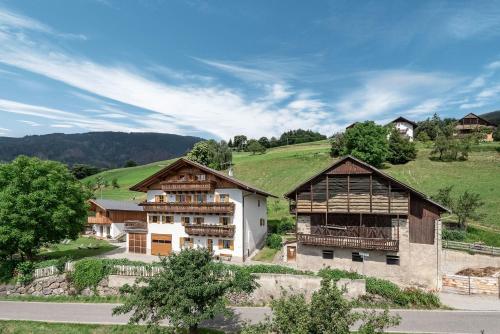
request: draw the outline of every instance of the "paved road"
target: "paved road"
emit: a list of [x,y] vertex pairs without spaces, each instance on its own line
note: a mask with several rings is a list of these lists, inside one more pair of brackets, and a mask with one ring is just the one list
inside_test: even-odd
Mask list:
[[[484,334],[500,334],[500,312],[476,311],[432,311],[399,310],[391,312],[398,313],[403,319],[399,326],[391,328],[390,332],[418,333],[481,334],[482,329]],[[112,304],[68,303],[18,302],[0,301],[0,320],[32,320],[39,321],[85,323],[110,324],[124,324],[128,321],[128,316],[111,316],[111,310],[116,305]],[[230,320],[218,319],[208,324],[208,326],[232,331],[243,321],[257,322],[263,320],[270,311],[267,307],[243,307],[235,309],[235,317]]]

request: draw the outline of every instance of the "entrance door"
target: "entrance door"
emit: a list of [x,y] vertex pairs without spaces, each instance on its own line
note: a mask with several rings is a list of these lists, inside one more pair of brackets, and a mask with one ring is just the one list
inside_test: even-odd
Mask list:
[[287,262],[292,262],[296,260],[296,246],[287,246]]
[[172,250],[172,236],[169,234],[152,234],[151,237],[151,254],[153,255],[157,255],[166,256],[170,254]]
[[146,237],[147,235],[144,233],[130,233],[128,234],[129,240],[129,252],[136,253],[146,254],[146,248],[147,244]]

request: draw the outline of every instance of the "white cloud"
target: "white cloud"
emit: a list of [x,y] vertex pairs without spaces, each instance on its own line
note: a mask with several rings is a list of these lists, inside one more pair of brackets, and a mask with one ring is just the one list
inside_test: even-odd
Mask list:
[[408,110],[407,113],[411,115],[417,116],[418,115],[427,115],[432,114],[438,112],[439,108],[443,106],[444,102],[442,99],[437,98],[433,98],[427,100],[420,104]]
[[50,126],[54,128],[73,128],[74,126],[70,124],[51,124]]
[[500,59],[499,61],[495,61],[490,63],[485,67],[488,69],[493,70],[500,69]]
[[[19,122],[26,124],[30,126],[35,127],[41,126],[41,124],[33,121],[25,120],[20,120]],[[6,110],[5,107],[3,109],[1,106],[2,101],[0,101],[0,110],[4,109],[3,110],[5,111]],[[8,110],[8,107],[7,108]]]
[[474,37],[479,38],[485,38],[500,35],[500,6],[498,2],[487,2],[489,3],[484,3],[479,6],[475,3],[470,3],[473,5],[465,5],[456,10],[444,21],[446,29],[450,35],[458,39],[465,39]]
[[82,34],[75,34],[59,33],[49,26],[34,19],[15,13],[4,8],[0,8],[0,31],[9,31],[10,29],[25,30],[30,30],[53,35],[64,38],[73,39],[87,40],[86,36]]
[[[381,115],[392,112],[404,111],[409,109],[414,113],[422,114],[433,110],[439,101],[434,97],[444,93],[453,87],[457,83],[454,77],[440,73],[432,73],[408,71],[379,71],[377,72],[369,72],[362,76],[360,87],[354,91],[342,97],[335,107],[343,116],[351,121],[355,121],[367,119],[372,119]],[[426,104],[421,104],[421,100],[427,100]]]
[[[243,93],[222,86],[196,84],[177,86],[168,84],[151,78],[148,74],[123,66],[96,63],[78,56],[65,53],[48,44],[39,44],[34,47],[31,43],[18,39],[16,35],[8,34],[0,36],[0,62],[51,78],[84,91],[86,95],[95,95],[147,110],[168,117],[162,124],[153,124],[152,119],[137,115],[131,120],[140,125],[135,131],[143,127],[184,134],[186,128],[192,128],[224,138],[244,133],[252,137],[275,135],[290,127],[290,118],[302,126],[309,125],[313,130],[324,124],[326,114],[317,112],[323,105],[318,101],[290,101],[289,108],[284,108],[277,104],[283,99],[293,95],[281,81],[272,81],[265,92],[265,97],[273,96],[272,100],[255,98],[251,99]],[[227,65],[233,70],[262,81],[262,72]],[[52,110],[45,115],[54,114]],[[121,114],[114,112],[110,114]]]

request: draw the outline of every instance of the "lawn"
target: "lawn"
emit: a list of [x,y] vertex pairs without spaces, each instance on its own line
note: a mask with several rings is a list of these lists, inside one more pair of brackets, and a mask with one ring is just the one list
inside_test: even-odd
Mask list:
[[[0,333],[5,334],[29,334],[33,333],[40,334],[105,334],[103,333],[124,334],[146,333],[146,326],[126,325],[105,325],[83,324],[55,323],[28,321],[0,321]],[[200,334],[220,334],[224,332],[206,329],[201,329]]]
[[255,261],[267,262],[271,263],[273,260],[275,256],[278,251],[277,249],[273,249],[266,246],[265,246],[251,259]]
[[118,247],[107,242],[109,241],[96,239],[92,237],[80,237],[79,239],[73,240],[66,244],[61,243],[52,245],[49,247],[42,249],[39,255],[40,262],[37,265],[38,267],[51,265],[55,263],[57,259],[64,257],[73,260],[77,260],[83,258],[101,255]]
[[[433,161],[429,159],[430,148],[420,147],[417,159],[404,165],[393,166],[389,165],[384,168],[385,172],[429,195],[434,194],[438,189],[453,184],[457,193],[467,190],[479,193],[485,204],[479,211],[484,217],[473,223],[500,230],[500,211],[498,207],[500,203],[500,155],[496,150],[500,145],[499,143],[485,143],[474,147],[467,161],[447,162]],[[279,219],[288,214],[287,202],[282,198],[283,194],[304,180],[328,166],[333,161],[329,154],[330,146],[327,140],[317,142],[286,146],[272,149],[264,154],[235,153],[233,159],[234,165],[234,176],[240,179],[272,193],[281,198],[269,200],[269,219]],[[128,191],[128,187],[138,182],[167,165],[170,161],[163,161],[155,163],[131,168],[106,171],[102,175],[111,182],[112,178],[117,178],[121,187],[117,189],[104,189],[102,198],[118,199],[143,199],[145,194]]]

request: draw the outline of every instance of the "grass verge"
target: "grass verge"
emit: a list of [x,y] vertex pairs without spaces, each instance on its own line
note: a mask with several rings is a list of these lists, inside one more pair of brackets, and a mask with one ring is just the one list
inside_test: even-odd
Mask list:
[[265,246],[256,254],[252,260],[258,261],[271,263],[279,250],[270,248],[266,246]]
[[[5,334],[25,334],[29,333],[46,334],[102,334],[106,333],[121,334],[141,334],[146,332],[146,327],[138,325],[107,325],[85,324],[55,323],[28,321],[0,321],[0,333]],[[200,334],[220,334],[225,332],[209,329],[200,329]]]

